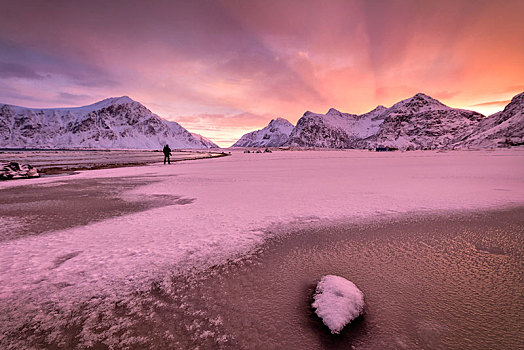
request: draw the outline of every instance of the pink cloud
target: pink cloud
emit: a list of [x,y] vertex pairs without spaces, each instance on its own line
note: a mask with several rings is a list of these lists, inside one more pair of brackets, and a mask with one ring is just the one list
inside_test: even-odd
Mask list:
[[[93,98],[126,95],[153,107],[156,113],[178,120],[192,130],[212,133],[223,140],[233,140],[241,133],[262,127],[273,117],[282,116],[295,123],[305,110],[324,112],[331,107],[353,113],[363,113],[381,104],[386,106],[418,92],[425,92],[454,107],[468,107],[486,101],[502,101],[521,91],[524,74],[523,26],[521,16],[524,11],[524,1],[514,0],[501,2],[470,0],[428,2],[411,0],[395,1],[336,0],[327,2],[279,0],[251,1],[104,1],[98,0],[75,2],[60,0],[49,2],[29,0],[4,2],[0,6],[0,74],[4,77],[0,91],[0,102],[41,107],[57,107]],[[218,128],[225,129],[219,136]]]

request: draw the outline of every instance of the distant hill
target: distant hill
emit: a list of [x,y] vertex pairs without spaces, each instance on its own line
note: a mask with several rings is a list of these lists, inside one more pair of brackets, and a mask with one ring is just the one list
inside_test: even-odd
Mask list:
[[87,106],[72,108],[61,108],[39,109],[21,107],[4,104],[0,106],[0,147],[5,148],[91,148],[122,149],[161,149],[165,144],[169,144],[171,148],[192,148],[196,149],[209,148],[219,148],[216,144],[205,138],[192,134],[176,122],[168,121],[153,113],[143,105],[127,97],[128,96],[109,98]]
[[[205,146],[204,148],[220,148],[219,146],[207,138],[199,134],[195,133],[191,133],[192,136]],[[173,123],[178,124],[175,122],[170,121],[170,123]]]
[[277,147],[287,142],[290,134],[294,127],[290,122],[282,118],[278,118],[272,120],[265,128],[245,134],[231,147]]

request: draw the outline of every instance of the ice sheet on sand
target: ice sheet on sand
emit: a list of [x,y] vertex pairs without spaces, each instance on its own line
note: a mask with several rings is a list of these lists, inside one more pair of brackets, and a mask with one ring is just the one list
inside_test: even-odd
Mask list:
[[337,334],[349,323],[361,314],[365,306],[364,299],[364,295],[355,284],[342,277],[333,275],[325,275],[317,285],[312,306],[316,309],[316,314],[322,319],[324,324],[330,329],[333,334]]

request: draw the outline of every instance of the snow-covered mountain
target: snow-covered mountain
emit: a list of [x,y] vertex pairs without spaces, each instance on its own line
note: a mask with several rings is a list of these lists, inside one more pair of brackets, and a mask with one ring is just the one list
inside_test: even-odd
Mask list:
[[344,113],[332,108],[325,115],[321,114],[316,114],[308,111],[300,118],[285,145],[307,147],[344,148],[352,148],[356,146],[357,142],[378,132],[379,128],[383,121],[382,115],[386,107],[380,106],[372,111],[359,116],[357,115]]
[[0,105],[0,147],[7,148],[85,148],[158,149],[167,143],[172,148],[202,148],[219,147],[206,139],[193,135],[177,123],[163,119],[138,102],[125,96],[121,97],[109,98],[87,106],[72,108],[36,109],[7,105]]
[[[203,148],[220,148],[220,147],[209,139],[199,134],[195,133],[191,133],[191,135],[205,146],[207,146]],[[177,123],[175,122],[169,122],[172,123]]]
[[519,146],[524,145],[524,92],[515,96],[503,111],[494,114],[480,122],[477,130],[466,139],[459,143],[457,146],[463,148],[489,148],[502,147]]
[[524,93],[517,95],[505,110],[488,117],[473,111],[451,108],[425,94],[419,93],[412,97],[397,103],[389,108],[380,106],[370,112],[360,115],[348,114],[331,109],[325,114],[318,114],[307,112],[300,118],[290,135],[289,140],[280,146],[322,147],[331,148],[371,148],[383,146],[405,149],[439,149],[501,147],[522,144],[523,128]]
[[286,143],[294,127],[290,122],[282,118],[278,118],[272,120],[265,128],[245,134],[231,147],[278,147]]
[[384,111],[381,116],[383,120],[377,133],[358,142],[358,148],[364,148],[385,146],[403,149],[430,149],[453,148],[454,144],[466,138],[477,130],[479,122],[487,117],[473,111],[451,108],[424,94],[419,93],[408,99],[401,101]]

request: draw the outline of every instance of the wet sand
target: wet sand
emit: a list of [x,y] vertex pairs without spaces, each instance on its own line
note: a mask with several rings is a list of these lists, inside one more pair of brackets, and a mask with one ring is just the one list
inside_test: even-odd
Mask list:
[[[394,219],[385,218],[365,223],[315,223],[311,228],[298,230],[282,227],[287,234],[278,239],[271,240],[255,254],[206,270],[183,276],[175,275],[152,284],[150,289],[137,291],[127,299],[116,302],[102,297],[82,303],[72,310],[42,309],[48,316],[45,323],[30,316],[4,328],[0,344],[20,344],[42,348],[86,348],[105,349],[109,347],[137,349],[185,348],[217,349],[464,349],[521,348],[524,343],[523,299],[524,207],[503,210],[470,212],[455,214],[411,215]],[[364,315],[346,328],[340,335],[332,335],[316,316],[310,306],[315,284],[323,274],[336,274],[350,279],[364,292],[367,306]]]
[[180,205],[192,203],[190,199],[185,199],[175,196],[157,196],[153,195],[140,198],[125,199],[121,196],[124,192],[159,180],[153,177],[126,177],[122,178],[74,179],[69,178],[64,182],[59,181],[46,184],[42,184],[9,188],[0,190],[0,216],[2,220],[0,224],[0,242],[15,239],[26,236],[32,236],[85,225],[114,217],[169,205]]
[[[409,217],[360,225],[351,224],[328,226],[293,233],[286,238],[270,243],[252,266],[230,268],[224,275],[205,283],[207,296],[214,300],[206,305],[222,304],[220,308],[227,311],[227,317],[222,313],[225,328],[244,348],[345,349],[352,347],[367,349],[512,349],[521,347],[524,343],[523,299],[524,255],[524,208],[453,215]],[[364,316],[349,326],[339,335],[332,335],[316,316],[310,306],[316,282],[325,274],[336,274],[352,280],[364,292],[367,306]],[[209,288],[218,284],[221,288]]]

